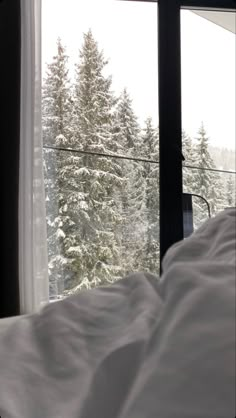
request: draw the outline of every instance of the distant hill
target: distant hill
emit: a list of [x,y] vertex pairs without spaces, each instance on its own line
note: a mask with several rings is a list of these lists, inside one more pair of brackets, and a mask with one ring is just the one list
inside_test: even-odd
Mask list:
[[226,148],[221,148],[217,147],[209,146],[209,150],[217,168],[220,169],[227,170],[231,170],[235,171],[236,169],[236,155],[235,150],[230,150]]

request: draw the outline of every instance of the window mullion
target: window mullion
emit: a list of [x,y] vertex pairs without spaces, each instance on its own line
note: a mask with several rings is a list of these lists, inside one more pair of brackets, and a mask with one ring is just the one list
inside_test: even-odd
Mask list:
[[168,249],[173,243],[183,239],[182,187],[182,165],[181,142],[181,68],[180,45],[180,6],[178,2],[170,0],[160,0],[158,11],[158,35],[159,77],[159,124],[160,146],[160,261]]

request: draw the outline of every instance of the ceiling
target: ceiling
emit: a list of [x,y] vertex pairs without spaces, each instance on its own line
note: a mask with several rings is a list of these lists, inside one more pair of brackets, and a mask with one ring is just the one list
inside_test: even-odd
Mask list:
[[232,12],[212,11],[205,11],[195,10],[192,12],[218,25],[235,34],[236,34],[236,12]]

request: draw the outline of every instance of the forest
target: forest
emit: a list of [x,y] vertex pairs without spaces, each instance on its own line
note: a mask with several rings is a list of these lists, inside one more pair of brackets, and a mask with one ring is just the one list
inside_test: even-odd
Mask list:
[[[57,53],[47,65],[47,71],[43,81],[42,94],[42,113],[45,191],[46,199],[48,245],[48,268],[51,297],[75,293],[81,290],[109,284],[134,271],[147,271],[158,274],[159,270],[159,140],[158,126],[154,126],[151,116],[140,124],[126,85],[118,97],[112,89],[112,77],[104,74],[108,62],[90,30],[83,37],[83,43],[78,55],[78,62],[75,66],[75,78],[71,81],[69,77],[69,58],[61,39],[57,40]],[[227,207],[235,205],[235,174],[213,171],[219,168],[233,171],[234,151],[219,149],[211,147],[203,121],[193,139],[184,130],[182,134],[183,153],[185,160],[183,164],[183,191],[203,196],[208,202],[213,216],[219,211]],[[200,198],[194,198],[194,224],[196,229],[207,217],[207,206]]]

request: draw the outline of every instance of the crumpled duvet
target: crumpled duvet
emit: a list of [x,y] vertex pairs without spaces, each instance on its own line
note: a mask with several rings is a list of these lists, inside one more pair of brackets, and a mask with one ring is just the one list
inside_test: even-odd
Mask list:
[[232,209],[223,212],[206,223],[190,237],[170,248],[164,259],[161,279],[146,273],[134,274],[110,286],[82,292],[57,303],[49,304],[39,313],[0,321],[0,418],[233,418],[235,414],[235,241],[236,211]]

